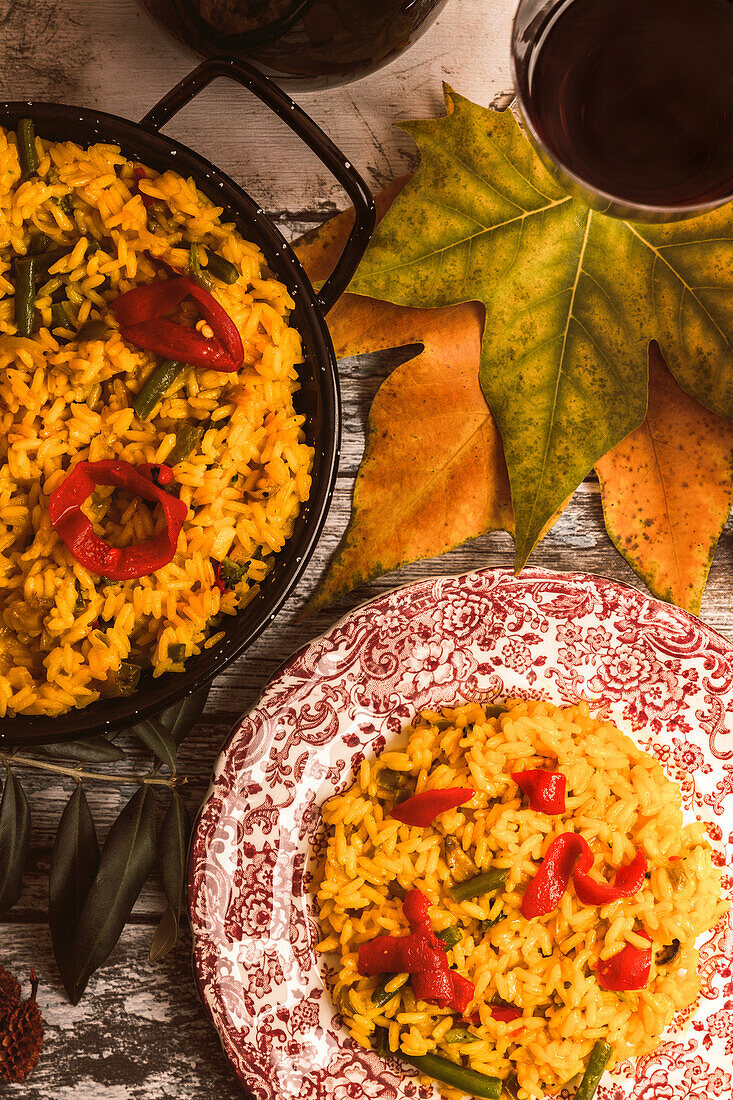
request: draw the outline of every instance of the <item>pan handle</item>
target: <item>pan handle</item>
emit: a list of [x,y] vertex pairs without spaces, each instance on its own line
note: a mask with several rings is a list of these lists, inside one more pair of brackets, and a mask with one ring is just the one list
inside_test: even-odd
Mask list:
[[317,298],[324,311],[330,310],[349,284],[368,244],[375,225],[376,213],[373,199],[362,177],[316,123],[270,79],[245,62],[228,58],[207,59],[168,92],[142,119],[140,125],[156,132],[217,77],[229,77],[248,89],[292,129],[319,158],[346,191],[354,206],[355,222],[343,251],[332,273],[323,285]]

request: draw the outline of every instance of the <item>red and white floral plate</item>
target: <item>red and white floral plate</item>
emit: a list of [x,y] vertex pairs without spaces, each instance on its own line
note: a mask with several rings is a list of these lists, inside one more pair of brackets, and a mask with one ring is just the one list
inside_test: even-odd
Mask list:
[[[349,785],[363,753],[376,754],[420,709],[471,699],[542,696],[567,703],[583,699],[610,704],[615,720],[661,761],[669,777],[680,783],[686,813],[707,820],[717,863],[730,869],[733,862],[733,737],[726,720],[733,707],[733,646],[693,617],[634,590],[597,576],[527,570],[518,578],[503,569],[419,581],[363,605],[294,656],[270,683],[255,709],[238,724],[217,763],[213,783],[194,836],[189,869],[189,910],[195,938],[194,963],[200,991],[236,1073],[259,1100],[413,1100],[431,1096],[409,1069],[365,1051],[350,1041],[325,987],[329,968],[314,952],[319,933],[309,886],[321,842],[319,805]],[[702,995],[695,1011],[674,1021],[654,1054],[620,1065],[598,1092],[598,1100],[729,1100],[733,1094],[733,929],[728,915],[701,944]],[[733,884],[729,869],[722,880],[729,895]]]

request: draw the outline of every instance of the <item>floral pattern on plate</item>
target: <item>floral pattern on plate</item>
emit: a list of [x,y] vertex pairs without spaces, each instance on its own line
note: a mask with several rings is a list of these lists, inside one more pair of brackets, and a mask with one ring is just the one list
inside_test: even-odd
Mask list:
[[[689,614],[602,577],[527,569],[517,578],[508,570],[485,570],[450,578],[430,578],[389,593],[357,609],[295,655],[273,678],[254,710],[238,723],[217,763],[213,783],[196,828],[189,864],[189,910],[195,939],[194,964],[200,992],[236,1073],[260,1100],[425,1100],[433,1095],[405,1064],[364,1051],[349,1038],[328,993],[329,964],[314,953],[320,934],[309,888],[322,842],[319,807],[330,795],[349,786],[364,753],[377,754],[420,709],[476,699],[487,702],[507,696],[546,697],[559,704],[586,699],[592,706],[609,708],[615,721],[660,760],[668,776],[681,784],[686,814],[707,821],[716,862],[729,869],[733,863],[733,739],[725,717],[733,707],[733,646]],[[599,1089],[598,1100],[715,1100],[733,1095],[733,930],[729,913],[701,944],[702,991],[698,1006],[674,1019],[655,1053],[621,1064]],[[729,871],[722,880],[729,895],[733,882]]]

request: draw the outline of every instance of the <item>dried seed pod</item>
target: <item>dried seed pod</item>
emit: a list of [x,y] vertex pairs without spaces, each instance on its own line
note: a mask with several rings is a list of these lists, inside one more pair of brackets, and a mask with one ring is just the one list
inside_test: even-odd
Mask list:
[[31,970],[32,993],[30,998],[17,1004],[5,1018],[0,1036],[0,1077],[16,1083],[22,1083],[35,1066],[39,1057],[43,1040],[43,1024],[40,1010],[36,1002],[36,994],[38,983],[35,971]]

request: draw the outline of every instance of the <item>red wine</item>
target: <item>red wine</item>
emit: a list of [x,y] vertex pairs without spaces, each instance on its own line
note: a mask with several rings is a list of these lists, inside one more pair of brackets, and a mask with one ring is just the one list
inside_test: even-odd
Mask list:
[[657,206],[695,206],[733,194],[733,0],[567,0],[553,9],[533,43],[526,68],[528,117],[551,155],[563,166],[593,188],[630,203]]

